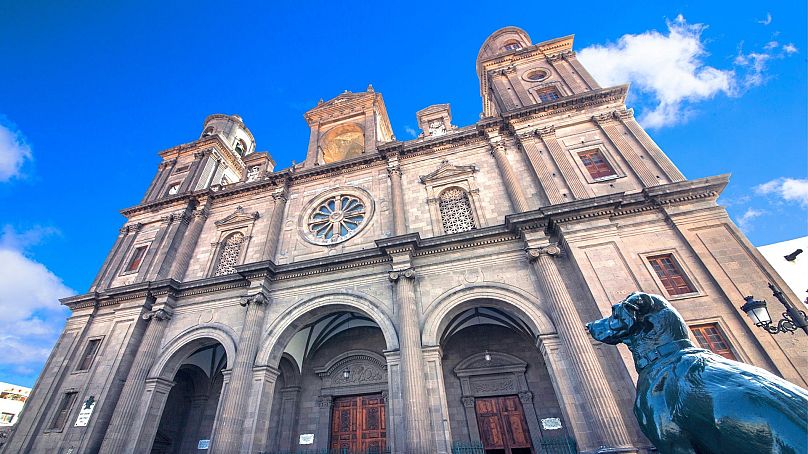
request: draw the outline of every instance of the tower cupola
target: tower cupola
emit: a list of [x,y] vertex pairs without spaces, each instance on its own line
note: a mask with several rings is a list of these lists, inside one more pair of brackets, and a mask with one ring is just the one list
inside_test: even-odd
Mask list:
[[233,151],[241,157],[251,153],[255,150],[255,141],[251,133],[244,123],[241,117],[237,115],[214,114],[207,117],[205,120],[201,137],[202,138],[218,134],[227,145]]

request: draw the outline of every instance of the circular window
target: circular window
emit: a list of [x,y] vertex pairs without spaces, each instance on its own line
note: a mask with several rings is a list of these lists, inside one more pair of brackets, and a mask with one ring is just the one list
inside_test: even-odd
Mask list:
[[369,197],[365,197],[355,188],[346,188],[344,190],[314,199],[305,213],[301,227],[303,231],[303,236],[310,242],[322,245],[334,244],[347,240],[355,235],[364,228],[373,213],[373,207],[372,202],[368,203]]
[[542,70],[538,69],[540,70],[535,70],[527,72],[523,77],[529,81],[541,81],[547,78],[550,74],[546,71]]

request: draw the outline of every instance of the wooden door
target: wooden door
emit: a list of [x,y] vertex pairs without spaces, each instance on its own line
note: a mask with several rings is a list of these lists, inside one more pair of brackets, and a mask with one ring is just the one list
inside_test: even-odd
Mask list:
[[533,449],[522,406],[518,396],[503,396],[490,398],[479,398],[475,400],[477,418],[481,439],[486,453],[511,454],[532,453]]
[[351,396],[335,398],[333,402],[330,449],[348,452],[366,452],[371,453],[376,452],[383,453],[386,446],[386,422],[385,405],[380,393],[375,395]]

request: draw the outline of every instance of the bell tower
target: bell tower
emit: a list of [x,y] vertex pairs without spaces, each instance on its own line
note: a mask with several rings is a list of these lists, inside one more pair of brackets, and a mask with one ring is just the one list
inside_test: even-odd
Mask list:
[[305,118],[311,129],[311,133],[305,167],[329,164],[358,157],[366,153],[376,152],[379,144],[395,140],[382,96],[369,85],[367,91],[362,93],[354,93],[347,91],[326,102],[320,101],[316,107],[306,112]]
[[533,44],[525,31],[516,27],[510,26],[498,30],[486,39],[478,54],[477,68],[483,105],[483,116],[489,117],[537,104],[550,103],[565,97],[599,88],[595,81],[577,60],[572,49],[574,35]]

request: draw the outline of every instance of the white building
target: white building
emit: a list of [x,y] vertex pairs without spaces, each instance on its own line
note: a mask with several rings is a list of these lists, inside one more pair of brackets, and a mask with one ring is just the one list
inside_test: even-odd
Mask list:
[[15,424],[24,405],[30,393],[31,389],[29,388],[2,382],[0,382],[0,426],[10,426]]
[[[759,247],[759,251],[779,274],[793,291],[803,302],[808,296],[808,236],[798,238]],[[791,257],[797,250],[803,251]]]

